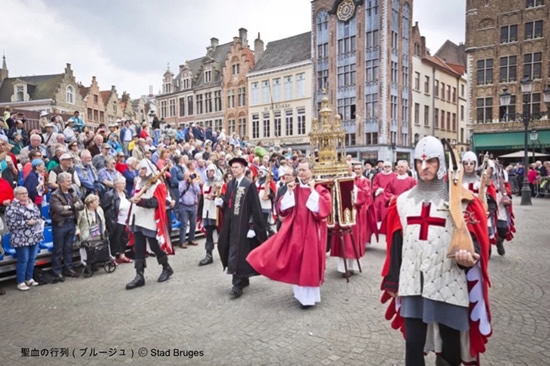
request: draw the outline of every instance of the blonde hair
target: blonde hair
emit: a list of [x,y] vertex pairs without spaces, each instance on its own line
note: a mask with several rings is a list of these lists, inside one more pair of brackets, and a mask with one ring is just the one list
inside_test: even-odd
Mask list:
[[92,203],[96,201],[99,202],[99,196],[98,196],[94,194],[91,194],[86,197],[84,203],[85,201],[86,206],[88,206]]

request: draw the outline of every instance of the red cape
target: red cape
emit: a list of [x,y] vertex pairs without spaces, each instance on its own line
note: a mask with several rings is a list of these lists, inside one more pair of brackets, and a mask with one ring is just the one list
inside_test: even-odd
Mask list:
[[10,200],[10,202],[13,201],[14,197],[14,192],[11,186],[8,181],[2,178],[0,178],[0,205],[6,200]]
[[[490,284],[488,272],[489,244],[485,210],[480,200],[477,197],[467,206],[465,215],[468,229],[475,237],[479,244],[480,248],[480,259],[478,263],[481,269],[480,279],[471,280],[468,275],[468,285],[470,298],[469,315],[470,328],[469,330],[470,354],[473,358],[477,358],[479,354],[485,352],[488,339],[492,334],[492,330],[483,334],[480,325],[481,321],[475,317],[479,312],[478,306],[484,307],[490,324],[491,318],[488,295],[488,288]],[[383,267],[382,276],[384,277],[388,274],[391,260],[390,256],[391,250],[392,239],[395,232],[402,229],[396,204],[397,199],[393,199],[389,207],[387,223],[387,251],[386,260]],[[383,293],[380,302],[385,303],[391,299],[385,314],[385,319],[391,321],[392,328],[400,330],[405,336],[404,319],[399,315],[400,303],[385,290],[382,282],[382,288]],[[481,290],[482,297],[474,301],[475,297],[473,293],[477,290]],[[477,286],[481,280],[481,289]],[[473,222],[468,217],[473,218]]]
[[295,187],[296,206],[280,212],[280,199],[277,203],[279,214],[284,218],[279,231],[261,245],[249,253],[247,260],[257,272],[273,280],[302,286],[319,287],[324,281],[327,234],[327,226],[326,219],[331,211],[331,200],[330,191],[318,184],[315,189],[320,194],[318,214],[311,212],[305,205],[309,196],[309,188]]
[[[376,210],[376,214],[377,222],[383,221],[387,214],[388,198],[385,194],[385,192],[383,192],[374,198],[374,203]],[[379,187],[380,188],[386,189],[393,179],[396,179],[396,173],[384,174],[381,172],[374,177],[372,191],[374,196]]]

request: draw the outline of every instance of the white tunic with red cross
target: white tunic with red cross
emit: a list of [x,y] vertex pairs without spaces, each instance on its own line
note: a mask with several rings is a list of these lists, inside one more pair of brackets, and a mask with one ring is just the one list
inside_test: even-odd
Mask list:
[[449,212],[444,205],[443,198],[437,203],[433,201],[424,201],[413,197],[419,194],[416,187],[400,195],[397,200],[397,208],[403,233],[402,263],[400,269],[398,296],[418,296],[459,306],[467,307],[469,303],[468,290],[465,271],[458,266],[453,258],[447,258],[447,250],[451,240],[452,230],[452,220]]

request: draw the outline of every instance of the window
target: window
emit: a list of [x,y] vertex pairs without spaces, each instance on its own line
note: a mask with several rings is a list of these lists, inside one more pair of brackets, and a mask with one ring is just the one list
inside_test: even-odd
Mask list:
[[366,9],[367,16],[371,17],[372,16],[377,16],[378,14],[378,0],[367,0]]
[[212,129],[213,125],[213,121],[211,120],[206,120],[205,123],[205,128],[209,128]]
[[235,75],[239,74],[240,70],[240,64],[233,64],[232,67],[232,71],[233,75]]
[[527,111],[532,115],[536,115],[540,114],[541,109],[540,111],[541,94],[539,93],[535,93],[531,94],[524,94],[523,97],[523,101],[524,109],[527,108]]
[[465,95],[465,85],[463,84],[461,84],[461,94],[460,92],[461,97],[464,97]]
[[93,96],[94,104],[96,104],[97,106],[98,102],[99,99],[97,94],[94,94]]
[[493,59],[488,59],[486,60],[479,60],[477,63],[477,84],[480,85],[488,84],[492,84],[493,80]]
[[402,79],[403,87],[408,87],[409,77],[409,69],[407,65],[403,65],[402,68]]
[[239,136],[241,136],[241,137],[246,135],[246,118],[239,118],[238,123],[239,121],[238,132]]
[[203,112],[203,98],[202,94],[200,94],[196,96],[196,113],[198,114],[202,114]]
[[420,74],[419,72],[415,72],[414,87],[415,90],[419,91],[420,89]]
[[[300,73],[296,75],[296,88],[297,98],[301,98],[305,97],[305,73]],[[355,71],[354,74],[355,76]]]
[[320,90],[328,88],[328,70],[322,70],[317,72],[317,80],[318,90]]
[[66,89],[66,102],[72,104],[74,104],[74,89],[70,84]]
[[366,63],[366,82],[369,83],[376,83],[378,80],[378,59],[375,59],[371,60],[367,60]]
[[241,107],[246,105],[246,88],[244,87],[242,87],[238,89],[238,106]]
[[170,99],[169,102],[169,117],[172,117],[176,115],[176,100],[174,99]]
[[437,129],[439,128],[439,109],[435,108],[434,111],[434,128]]
[[341,55],[355,52],[356,48],[356,37],[357,36],[353,35],[338,40],[338,55]]
[[509,25],[501,27],[500,39],[500,43],[506,43],[513,42],[517,41],[517,25]]
[[394,120],[396,120],[398,116],[397,115],[397,97],[395,96],[391,96],[390,101],[391,101],[390,108],[390,118]]
[[214,98],[215,98],[214,102],[215,106],[214,104],[215,111],[222,111],[222,102],[221,91],[215,91],[214,94]]
[[275,137],[280,137],[281,135],[281,124],[282,126],[281,119],[281,112],[274,112],[274,131]]
[[457,131],[457,124],[456,113],[453,113],[452,116],[452,131],[455,132]]
[[365,99],[366,101],[366,118],[369,119],[376,119],[378,114],[378,107],[377,103],[378,99],[378,93],[375,93],[371,94],[367,94]]
[[455,103],[457,102],[457,93],[456,95],[457,90],[456,87],[453,87],[452,90],[452,102]]
[[378,134],[377,132],[374,132],[370,133],[366,133],[366,137],[365,142],[366,140],[366,145],[377,145],[378,143]]
[[185,116],[185,98],[183,97],[184,98],[179,98],[179,116],[181,117]]
[[443,130],[445,129],[445,111],[441,110],[440,113],[441,116],[440,129]]
[[207,83],[211,82],[212,80],[212,71],[210,70],[206,70],[204,73],[204,82]]
[[298,135],[305,135],[306,133],[306,121],[305,108],[299,108],[298,107],[297,112]]
[[543,34],[543,21],[541,20],[539,21],[529,22],[525,24],[525,40],[533,39],[537,38],[541,38]]
[[392,61],[391,64],[391,83],[393,84],[397,84],[398,82],[398,63]]
[[366,32],[366,49],[369,50],[375,50],[378,48],[379,42],[378,30],[374,30],[372,31]]
[[463,121],[464,121],[465,113],[465,109],[463,105],[461,105],[460,108],[460,120]]
[[528,78],[532,80],[541,78],[542,64],[542,53],[538,53],[524,54],[524,68],[523,66],[524,72],[523,77]]
[[450,102],[451,102],[451,86],[449,85],[447,85],[447,101]]
[[424,126],[427,127],[429,126],[429,118],[430,108],[429,106],[425,106],[424,109]]
[[405,146],[409,146],[408,139],[408,133],[404,132],[403,134],[402,132],[402,145]]
[[409,114],[408,99],[404,98],[402,98],[402,122],[404,123],[408,123],[409,119],[408,120]]
[[293,111],[291,110],[286,110],[285,112],[286,132],[286,136],[292,136],[293,134]]
[[445,83],[441,82],[441,91],[440,96],[442,101],[443,100],[444,102],[445,98]]
[[291,76],[285,76],[284,79],[285,96],[286,100],[294,99],[293,98],[293,77]]
[[88,121],[92,121],[93,119],[93,112],[92,108],[87,108],[87,117]]
[[228,128],[229,134],[232,134],[236,132],[235,120],[234,119],[230,119],[229,121],[228,119]]
[[338,99],[338,112],[342,118],[343,121],[355,120],[355,97],[351,97],[353,98],[346,98]]
[[449,112],[447,112],[447,131],[451,131],[451,113]]
[[424,91],[427,94],[431,93],[430,92],[430,78],[429,76],[425,76]]
[[318,59],[324,59],[328,57],[328,43],[322,43],[324,44],[319,44],[317,47],[318,51],[317,55]]
[[271,94],[269,88],[269,80],[263,80],[262,83],[262,102],[265,104],[270,103],[271,99]]
[[18,102],[20,102],[24,101],[24,87],[22,86],[17,86],[16,90],[16,97]]
[[251,105],[255,105],[259,104],[259,83],[257,82],[253,82],[251,85]]
[[526,0],[526,8],[530,8],[544,5],[544,0]]
[[[349,65],[338,67],[338,86],[339,88],[344,87],[354,86],[355,85],[355,81],[356,71],[355,64],[350,64],[352,65]],[[297,79],[297,84],[299,81],[297,77]],[[299,84],[297,86],[299,89]]]
[[185,78],[183,81],[183,89],[185,90],[190,88],[191,87],[190,80],[189,78]]
[[273,95],[273,101],[275,102],[279,102],[281,99],[281,82],[280,78],[276,78],[272,80],[273,84],[272,88],[273,87],[272,91]]
[[414,113],[415,113],[414,117],[414,121],[415,125],[419,125],[420,115],[420,105],[419,103],[415,103],[415,108]]
[[433,89],[434,91],[434,95],[437,99],[439,96],[439,82],[438,80],[434,80],[434,85]]
[[162,101],[161,102],[161,118],[165,118],[167,114],[167,104],[165,100],[164,100]]
[[352,146],[356,145],[356,134],[354,133],[350,133],[345,135],[346,146]]
[[171,93],[171,82],[168,82],[164,84],[164,93],[166,94]]
[[187,111],[188,115],[193,115],[193,96],[188,96],[187,99]]
[[264,113],[263,114],[263,137],[265,138],[269,138],[270,136],[270,113],[268,112]]
[[477,111],[476,110],[477,123],[483,123],[492,122],[492,99],[493,98],[490,97],[486,98],[478,98],[476,103]]
[[100,111],[100,121],[101,123],[105,122],[104,119],[104,112],[102,111]]
[[205,113],[210,113],[213,111],[212,98],[212,94],[211,92],[207,92],[206,94],[205,92]]
[[228,95],[227,100],[228,98],[227,107],[228,108],[235,108],[235,91],[236,90],[232,89],[228,91]]
[[505,56],[500,58],[499,79],[500,82],[509,82],[516,81],[517,77],[517,56]]
[[[508,116],[514,116],[516,113],[516,97],[517,96],[513,95],[511,97],[511,101],[509,106],[500,106],[499,111],[499,120],[502,121],[507,121],[511,118]],[[515,117],[511,117],[512,119]]]
[[252,117],[252,138],[254,139],[258,139],[259,137],[259,115],[257,114],[253,114]]
[[[391,34],[391,46],[392,50],[397,50],[398,46],[398,33],[394,31],[392,31]],[[396,23],[398,24],[397,21]]]

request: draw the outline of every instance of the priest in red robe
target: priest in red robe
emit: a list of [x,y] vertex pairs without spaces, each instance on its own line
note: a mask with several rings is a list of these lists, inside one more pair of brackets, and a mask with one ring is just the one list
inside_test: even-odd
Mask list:
[[386,160],[383,164],[383,171],[382,171],[376,175],[373,181],[374,201],[375,209],[376,207],[377,222],[382,222],[387,214],[387,198],[385,194],[384,194],[387,187],[390,183],[397,175],[392,171],[392,163]]
[[257,272],[273,280],[292,284],[295,298],[300,302],[302,308],[308,308],[320,301],[320,287],[324,280],[327,234],[327,224],[326,219],[331,211],[331,199],[330,192],[321,185],[316,185],[312,177],[313,163],[305,159],[298,166],[298,182],[292,182],[287,185],[287,192],[277,201],[277,209],[283,220],[280,230],[248,255],[247,260]]
[[[397,164],[397,174],[394,179],[390,181],[385,190],[383,194],[386,200],[386,206],[389,206],[389,204],[393,198],[398,196],[414,187],[416,184],[416,180],[412,177],[408,175],[408,162],[404,160],[400,160]],[[385,217],[381,227],[380,233],[386,234],[386,226]]]

